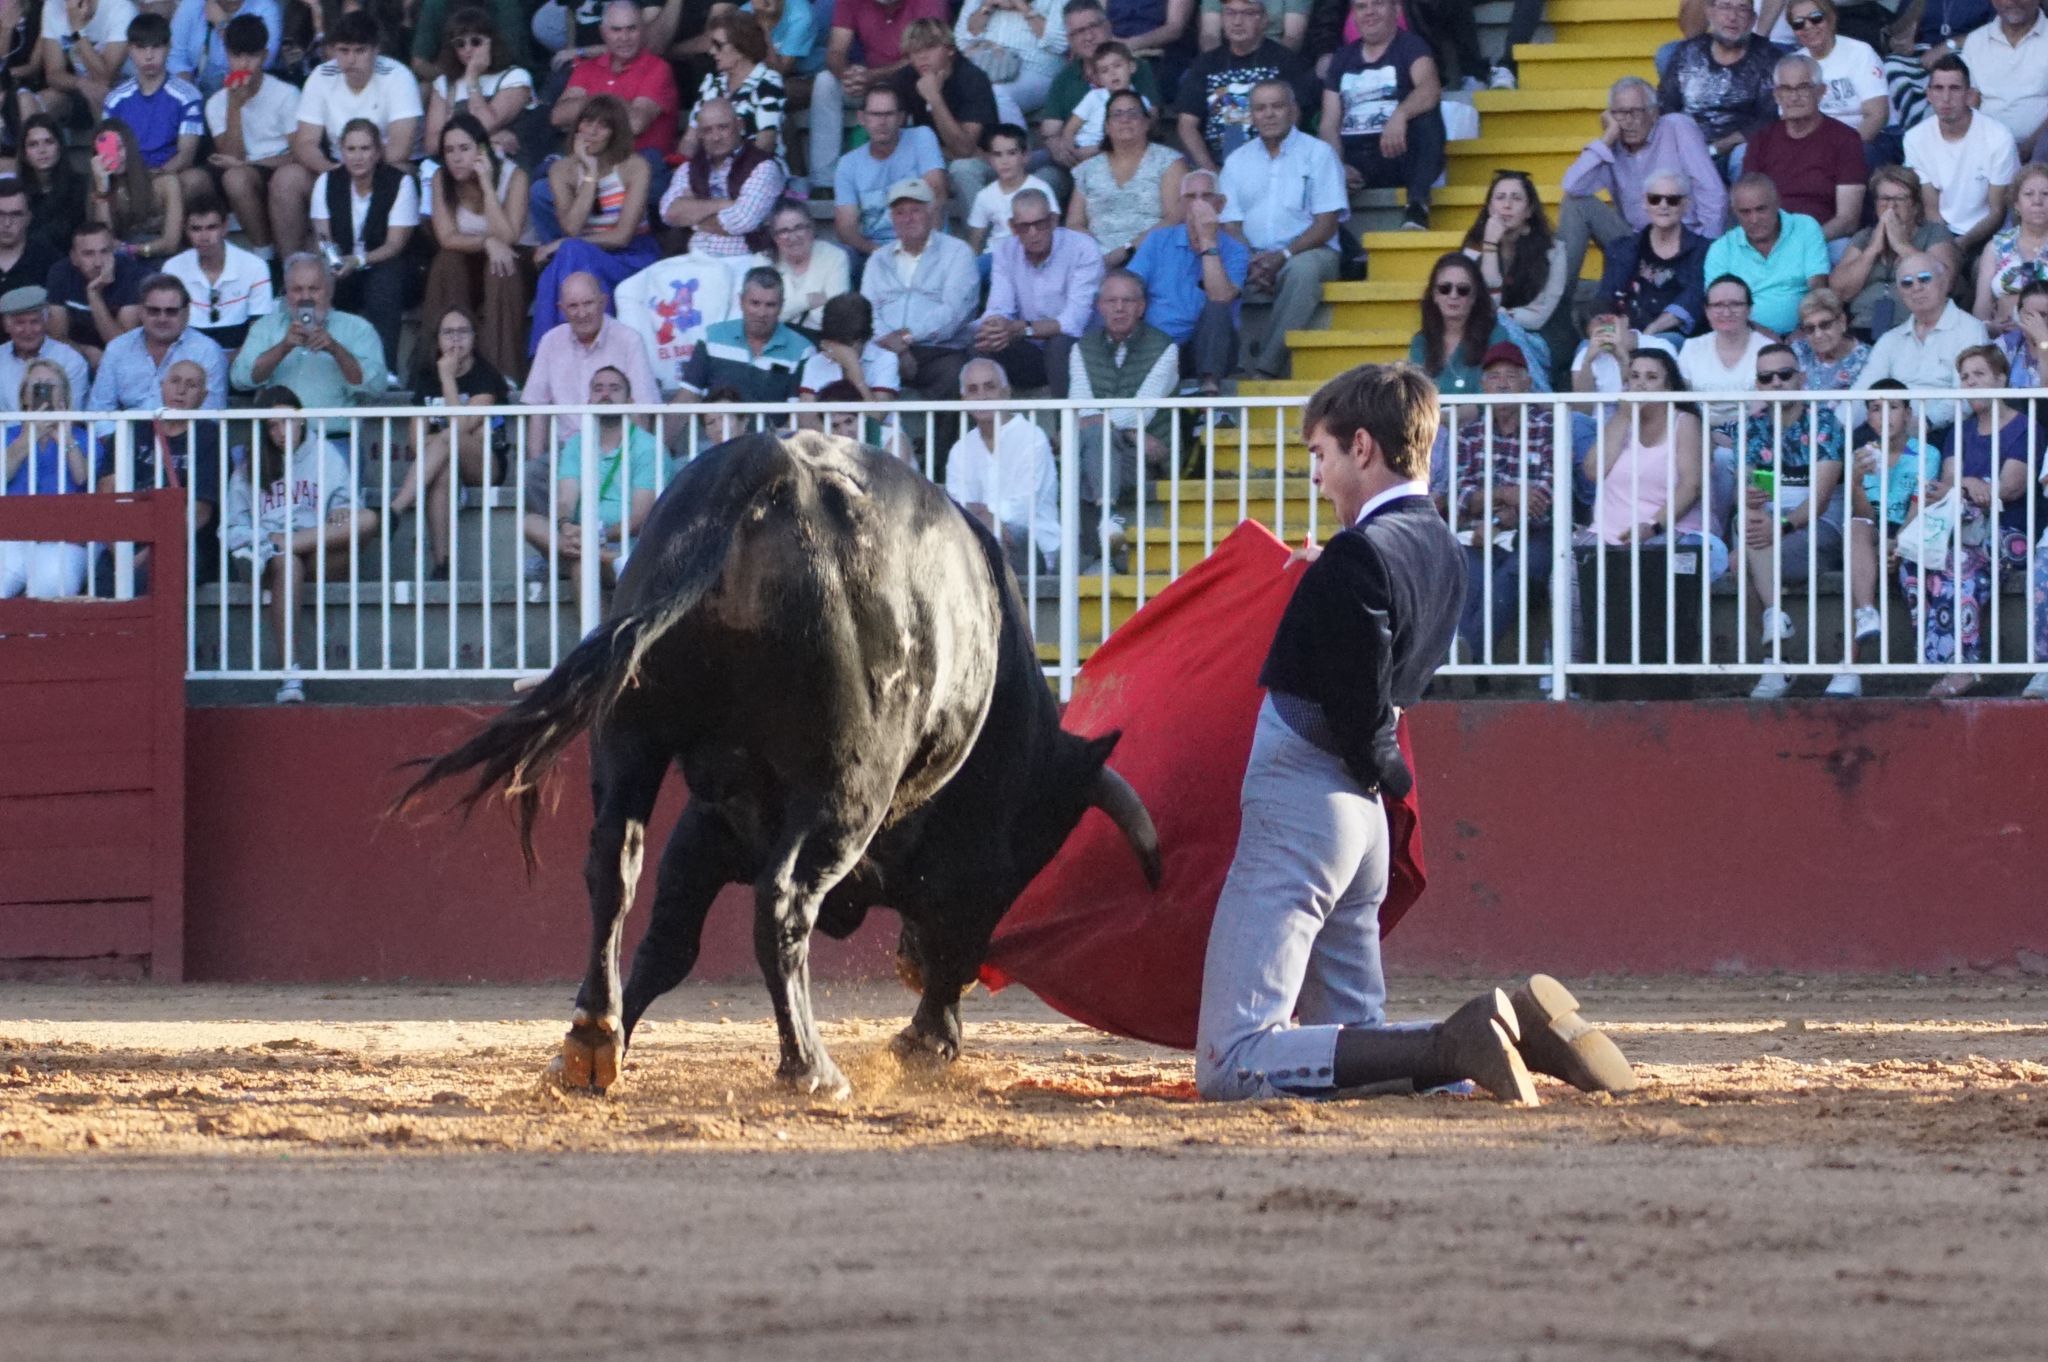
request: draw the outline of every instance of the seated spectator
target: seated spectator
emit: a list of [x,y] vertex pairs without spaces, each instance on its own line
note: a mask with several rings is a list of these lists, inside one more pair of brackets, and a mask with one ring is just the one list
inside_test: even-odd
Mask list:
[[[291,140],[296,131],[300,91],[264,69],[267,38],[262,20],[251,14],[239,14],[227,24],[225,37],[228,83],[208,97],[205,107],[206,123],[214,144],[207,165],[256,254],[267,261],[274,256],[268,206],[270,185],[276,173],[291,160]],[[297,230],[303,230],[304,204],[300,204]]]
[[[472,15],[480,12],[494,37],[493,69],[523,69],[533,66],[536,54],[529,40],[529,19],[532,8],[521,0],[491,0],[484,6],[452,0],[420,0],[412,29],[410,48],[411,68],[423,83],[447,73],[445,58],[452,39],[476,32]],[[438,145],[438,137],[429,137],[428,146]]]
[[878,344],[896,354],[905,383],[935,401],[957,397],[959,373],[976,332],[972,320],[979,292],[978,271],[972,251],[960,239],[934,232],[937,197],[926,179],[904,179],[888,191],[888,207],[895,239],[875,250],[862,275],[860,291],[873,305]]
[[[1791,617],[1780,605],[1780,583],[1804,583],[1812,572],[1833,571],[1842,561],[1839,492],[1844,471],[1845,439],[1842,427],[1831,404],[1784,401],[1784,395],[1804,387],[1803,371],[1790,345],[1772,342],[1757,353],[1755,375],[1757,392],[1768,399],[1752,405],[1744,424],[1744,544],[1750,586],[1760,608],[1761,642],[1768,658],[1777,661],[1797,630]],[[1766,666],[1750,698],[1768,700],[1781,699],[1791,686],[1790,674],[1775,666]],[[1757,475],[1768,475],[1770,491],[1757,484]]]
[[1890,166],[1878,169],[1870,178],[1870,199],[1875,209],[1876,224],[1858,232],[1830,273],[1830,290],[1849,301],[1852,328],[1867,339],[1893,328],[1901,314],[1896,291],[1899,261],[1909,255],[1924,254],[1939,260],[1954,278],[1961,265],[1952,234],[1938,217],[1925,213],[1919,177],[1909,168]]
[[2048,277],[2048,164],[2036,163],[2023,167],[2014,183],[2015,225],[1994,234],[1986,244],[1977,264],[1977,283],[1974,314],[1999,335],[2012,329],[2016,296],[2029,283]]
[[[891,85],[876,85],[862,98],[860,120],[869,140],[837,162],[834,181],[834,223],[839,241],[850,250],[869,255],[893,239],[890,197],[896,185],[907,179],[920,179],[932,191],[934,203],[944,205],[947,188],[945,161],[935,134],[929,128],[905,128],[901,97]],[[906,5],[916,0],[895,0]]]
[[1889,106],[1882,65],[1875,49],[1861,39],[1839,34],[1835,0],[1789,0],[1784,10],[1796,47],[1819,65],[1820,113],[1854,131],[1866,148],[1874,144],[1889,123]]
[[[146,429],[138,425],[133,433],[131,489],[166,487],[188,489],[193,536],[188,551],[193,584],[211,583],[220,579],[220,490],[228,472],[221,454],[221,425],[216,421],[158,416]],[[208,377],[197,360],[179,359],[165,368],[160,386],[161,407],[174,412],[199,412],[208,406]],[[118,490],[111,442],[102,442],[97,490],[103,493]],[[152,549],[146,545],[137,547],[135,562],[139,583],[145,583]]]
[[[81,430],[68,423],[19,419],[0,426],[0,489],[7,495],[59,495],[90,490],[91,470]],[[79,595],[84,589],[88,552],[85,544],[56,541],[0,541],[0,600],[25,595],[39,600]],[[28,362],[14,397],[16,410],[24,412],[65,412],[77,405],[63,369],[53,361],[39,359]]]
[[836,384],[851,385],[861,402],[894,402],[902,387],[897,355],[874,342],[873,310],[867,298],[857,293],[847,293],[831,298],[824,306],[817,349],[807,359],[798,380],[798,398],[815,401],[823,391]]
[[[1061,10],[1069,59],[1054,78],[1040,112],[1039,133],[1049,164],[1045,174],[1059,196],[1070,187],[1062,181],[1084,157],[1081,150],[1066,139],[1066,124],[1076,108],[1093,87],[1089,71],[1098,49],[1113,38],[1110,19],[1100,0],[1068,0]],[[1150,62],[1140,59],[1130,85],[1155,109],[1160,107],[1161,91]]]
[[0,296],[0,320],[4,325],[10,343],[0,351],[0,410],[18,410],[19,395],[28,364],[41,358],[57,365],[65,376],[69,393],[84,393],[89,389],[90,375],[85,359],[72,347],[47,335],[47,293],[41,286],[21,286]]
[[[1293,86],[1299,108],[1316,109],[1321,106],[1320,84],[1300,52],[1306,13],[1283,13],[1292,6],[1281,4],[1285,32],[1292,32],[1291,42],[1271,32],[1268,8],[1256,0],[1204,0],[1204,49],[1185,72],[1177,93],[1178,141],[1194,167],[1216,172],[1229,155],[1254,136],[1250,124],[1249,90],[1261,80],[1283,80]],[[1209,41],[1211,20],[1215,23],[1215,41]]]
[[[909,64],[902,40],[917,19],[947,20],[949,11],[943,0],[835,0],[824,66],[814,81],[810,111],[809,156],[810,175],[815,182],[838,184],[837,171],[843,146],[845,109],[859,108],[871,139],[876,135],[867,118],[867,94],[876,89],[890,89],[901,119],[902,101],[891,82]],[[924,172],[897,170],[874,188],[880,189],[905,175]],[[849,202],[843,188],[835,195],[840,205]]]
[[[1606,422],[1599,441],[1584,457],[1582,472],[1595,489],[1590,526],[1583,541],[1623,550],[1631,545],[1660,546],[1675,540],[1680,547],[1706,549],[1709,581],[1718,579],[1727,569],[1728,545],[1706,526],[1700,504],[1706,469],[1700,417],[1687,405],[1665,400],[1628,404]],[[1687,389],[1676,362],[1662,348],[1645,348],[1631,354],[1625,374],[1626,392],[1633,394],[1680,394]]]
[[998,538],[1012,571],[1021,577],[1049,570],[1058,560],[1061,544],[1058,473],[1048,437],[1028,415],[1016,413],[1005,419],[1000,406],[1013,392],[1000,366],[986,357],[976,357],[961,372],[962,401],[991,403],[968,411],[970,419],[947,455],[945,485],[948,494]]
[[21,156],[16,172],[29,198],[31,238],[40,242],[57,257],[69,250],[73,231],[87,220],[90,189],[89,178],[74,168],[64,150],[63,131],[56,119],[47,114],[34,114],[22,122]]
[[1777,116],[1774,69],[1781,50],[1752,31],[1756,16],[1753,0],[1712,0],[1707,9],[1708,31],[1680,43],[1663,75],[1659,88],[1659,106],[1664,113],[1684,113],[1693,118],[1720,164],[1729,165],[1736,149]]
[[[1685,226],[1685,213],[1694,188],[1682,171],[1653,171],[1644,182],[1643,198],[1648,224],[1639,233],[1622,237],[1605,246],[1603,274],[1597,289],[1597,306],[1603,314],[1623,318],[1628,329],[1644,334],[1668,333],[1681,340],[1705,326],[1704,263],[1711,242]],[[1632,342],[1617,360],[1636,347]]]
[[141,313],[138,288],[146,272],[134,258],[116,253],[112,234],[102,222],[82,223],[73,233],[68,257],[52,266],[48,281],[49,301],[55,310],[49,314],[49,332],[82,355],[90,367],[98,365],[106,343],[140,323]]
[[341,169],[324,173],[315,182],[310,209],[311,222],[324,254],[335,261],[334,299],[343,310],[370,318],[382,341],[385,367],[396,370],[401,317],[417,291],[418,272],[407,248],[419,223],[419,189],[411,174],[385,161],[376,124],[365,118],[349,122],[339,141]]
[[58,4],[42,3],[39,48],[43,87],[40,102],[43,111],[56,115],[61,121],[83,126],[97,118],[112,89],[121,82],[128,51],[127,29],[139,12],[131,0],[71,0]]
[[518,245],[526,227],[529,201],[527,173],[511,160],[502,160],[480,121],[466,111],[452,116],[443,127],[438,147],[442,168],[436,177],[431,223],[437,247],[426,279],[422,315],[431,319],[458,310],[478,319],[475,351],[500,373],[517,382],[525,377],[527,358],[528,314],[533,300],[533,272]]
[[1978,115],[1971,107],[1972,89],[1969,69],[1959,58],[1947,57],[1937,62],[1930,74],[1926,98],[1933,116],[1905,133],[1904,163],[1921,178],[1924,212],[1931,219],[1938,218],[1956,235],[1960,260],[1974,261],[1991,235],[2003,225],[2011,188],[2018,171],[2018,159],[2012,134],[1993,118]]
[[1407,358],[1426,372],[1445,396],[1482,392],[1482,360],[1491,347],[1504,343],[1520,344],[1521,335],[1504,328],[1478,266],[1462,253],[1453,252],[1438,258],[1420,301],[1421,329],[1412,336]]
[[749,0],[739,6],[740,12],[751,14],[768,35],[769,49],[765,61],[789,84],[793,79],[800,80],[802,90],[807,98],[812,76],[823,66],[824,52],[818,41],[816,11],[810,0]]
[[[1990,337],[1983,323],[1957,306],[1950,298],[1952,278],[1947,266],[1931,255],[1915,253],[1902,258],[1899,267],[1897,292],[1907,319],[1877,338],[1859,378],[1859,387],[1866,389],[1881,378],[1895,378],[1916,389],[1942,389],[1955,386],[1958,360],[1965,350],[1986,344]],[[1925,413],[1929,428],[1948,429],[1956,418],[1955,404],[1946,400],[1926,403]]]
[[1249,271],[1250,249],[1240,239],[1221,229],[1220,216],[1226,203],[1213,172],[1195,169],[1184,176],[1179,187],[1184,221],[1146,234],[1128,265],[1147,291],[1149,322],[1175,342],[1180,356],[1183,379],[1195,379],[1203,396],[1221,395],[1223,379],[1235,370],[1239,299]]
[[443,133],[455,116],[466,114],[475,119],[500,157],[512,161],[523,157],[521,126],[529,112],[539,107],[532,76],[517,60],[513,47],[487,9],[467,4],[448,17],[441,46],[431,62],[433,76],[425,112],[424,145],[431,153],[441,146]]
[[1153,407],[1148,415],[1144,404],[1172,393],[1180,367],[1176,345],[1145,319],[1147,301],[1143,282],[1126,269],[1105,274],[1096,305],[1103,325],[1089,329],[1070,353],[1068,395],[1077,400],[1114,400],[1131,404],[1112,410],[1082,410],[1078,415],[1081,499],[1097,510],[1106,554],[1121,572],[1126,520],[1119,509],[1134,477],[1167,473],[1173,412]]
[[1604,251],[1651,225],[1645,199],[1649,176],[1659,171],[1682,175],[1689,186],[1682,220],[1687,231],[1712,239],[1723,232],[1726,216],[1726,189],[1700,130],[1688,116],[1659,113],[1655,90],[1642,78],[1630,76],[1617,81],[1610,90],[1607,109],[1601,114],[1601,136],[1589,142],[1565,174],[1557,235],[1565,243],[1567,279],[1579,278],[1589,240],[1598,239]]
[[1112,40],[1101,45],[1087,66],[1092,86],[1075,106],[1062,130],[1062,143],[1073,150],[1076,165],[1099,153],[1104,135],[1108,100],[1113,94],[1130,89],[1137,67],[1137,58],[1124,44]]
[[815,329],[822,324],[823,309],[829,300],[847,293],[851,289],[848,251],[836,243],[819,241],[807,205],[786,199],[776,207],[769,220],[772,242],[772,262],[784,281],[784,306],[781,320],[787,325]]
[[1961,53],[1961,44],[1969,34],[1994,19],[1993,0],[1951,0],[1947,4],[1902,5],[1896,24],[1887,21],[1883,45],[1867,33],[1863,35],[1882,52],[1893,126],[1904,132],[1920,124],[1930,112],[1926,95],[1932,68],[1940,61]]
[[[1746,392],[1754,389],[1757,354],[1773,339],[1752,325],[1752,295],[1748,284],[1737,275],[1725,274],[1711,278],[1706,290],[1708,331],[1683,342],[1676,362],[1686,388],[1699,392]],[[1724,442],[1731,442],[1733,429],[1740,415],[1740,405],[1732,402],[1705,403],[1701,415],[1706,426]]]
[[31,212],[30,199],[21,181],[10,176],[0,176],[0,292],[33,286],[40,288],[45,284],[58,257],[54,249],[31,233]]
[[1177,76],[1179,63],[1195,45],[1194,0],[1118,0],[1109,10],[1112,35],[1133,52],[1159,50],[1163,59],[1174,58]]
[[[589,273],[609,289],[659,258],[659,248],[646,226],[651,172],[647,160],[634,153],[626,106],[616,97],[601,94],[584,103],[569,154],[553,162],[547,172],[560,235],[544,241],[535,249],[534,262],[542,271],[537,285],[532,344],[558,323],[553,301],[563,280],[575,273]],[[545,238],[548,224],[535,221]]]
[[[1489,406],[1458,426],[1452,492],[1455,526],[1464,545],[1469,582],[1457,633],[1474,661],[1507,663],[1539,653],[1541,643],[1528,628],[1521,601],[1540,603],[1551,573],[1551,493],[1555,453],[1553,414],[1549,403]],[[1532,391],[1527,356],[1512,342],[1489,346],[1481,363],[1483,392],[1506,397]]]
[[[1307,36],[1309,3],[1305,0],[1272,0],[1271,4],[1259,3],[1256,32],[1261,40],[1273,42],[1291,52],[1300,52]],[[1228,5],[1219,0],[1201,0],[1198,46],[1205,55],[1228,42],[1230,32]]]
[[1478,266],[1497,310],[1534,335],[1543,331],[1558,307],[1566,287],[1563,243],[1554,237],[1532,178],[1519,171],[1496,171],[1486,201],[1465,236],[1463,250]]
[[[1883,561],[1896,566],[1898,537],[1940,477],[1941,451],[1919,439],[1914,409],[1898,379],[1883,379],[1872,385],[1867,426],[1859,432],[1849,479],[1851,515],[1848,532],[1854,643],[1860,655],[1882,636],[1882,617],[1877,603],[1880,568],[1879,523],[1882,519],[1885,550]],[[1830,680],[1828,695],[1854,698],[1862,693],[1860,676],[1844,671]]]
[[[238,392],[259,391],[257,405],[266,405],[263,394],[289,388],[302,407],[319,410],[364,403],[385,393],[391,381],[377,332],[365,318],[333,309],[332,276],[322,258],[303,252],[288,259],[283,269],[284,304],[254,321],[229,371],[229,381]],[[340,420],[319,423],[331,431],[343,428]]]
[[892,413],[883,418],[872,413],[829,410],[835,406],[843,406],[859,402],[858,389],[850,382],[843,380],[827,385],[810,399],[826,409],[818,414],[801,414],[795,423],[798,428],[818,430],[876,448],[907,463],[914,462],[913,449],[901,429],[900,418]]
[[965,220],[966,239],[977,255],[985,258],[992,245],[1009,235],[1013,201],[1018,194],[1029,188],[1044,193],[1056,216],[1059,210],[1053,190],[1043,179],[1025,172],[1028,156],[1026,132],[1014,124],[1001,124],[986,135],[986,155],[994,178],[975,194]]
[[1336,279],[1339,268],[1337,229],[1350,213],[1342,165],[1330,147],[1298,129],[1299,114],[1291,88],[1282,81],[1265,81],[1254,87],[1251,98],[1253,123],[1259,138],[1238,149],[1226,161],[1218,184],[1227,201],[1220,217],[1225,228],[1253,249],[1244,290],[1245,301],[1271,305],[1264,335],[1245,341],[1245,365],[1256,377],[1283,378],[1290,366],[1287,332],[1307,325],[1321,304],[1322,285]]
[[1870,346],[1858,340],[1851,331],[1845,305],[1830,288],[1818,288],[1809,293],[1799,306],[1799,329],[1789,343],[1803,373],[1802,386],[1811,391],[1842,391],[1854,388],[1870,356]]
[[[643,11],[631,0],[608,0],[602,11],[603,54],[578,62],[571,70],[567,86],[550,111],[550,123],[556,130],[578,138],[587,106],[598,97],[609,96],[618,101],[627,115],[629,149],[643,153],[652,170],[677,145],[680,98],[671,68],[661,54],[648,49]],[[536,220],[545,232],[545,215],[536,204]]]
[[[155,177],[142,160],[133,131],[118,120],[106,120],[96,128],[89,216],[108,227],[122,252],[144,262],[167,258],[178,250],[182,242],[183,206],[181,184],[176,176]],[[96,148],[104,138],[110,148],[118,143],[119,151],[110,156]]]
[[246,566],[247,582],[264,590],[264,641],[278,654],[285,677],[275,697],[277,703],[301,703],[306,699],[299,671],[311,630],[296,627],[299,609],[323,582],[340,583],[353,580],[361,543],[375,533],[380,517],[359,504],[355,468],[317,424],[285,414],[306,405],[289,387],[269,386],[256,393],[253,405],[266,411],[250,462],[236,467],[230,475],[223,539],[232,558]]
[[376,20],[363,10],[342,14],[328,31],[326,50],[329,59],[307,77],[299,102],[289,161],[274,171],[269,184],[269,213],[273,236],[281,251],[302,250],[308,241],[308,211],[316,178],[343,168],[330,154],[339,152],[345,128],[356,119],[367,119],[380,132],[383,158],[399,169],[409,169],[422,117],[418,83],[403,63],[378,54],[381,34]]
[[1082,162],[1074,172],[1074,190],[1067,219],[1068,227],[1093,237],[1106,264],[1115,267],[1127,264],[1143,235],[1160,225],[1176,223],[1180,211],[1179,186],[1187,165],[1176,151],[1150,140],[1151,114],[1136,91],[1125,90],[1112,95],[1106,106],[1105,125],[1107,130],[1101,153]]
[[1087,326],[1104,271],[1103,257],[1093,240],[1078,231],[1058,226],[1050,201],[1037,191],[1026,191],[1013,200],[1012,235],[995,249],[988,306],[975,331],[974,350],[1001,363],[1013,386],[1032,389],[1049,386],[1054,397],[1064,397],[1068,352]]
[[713,69],[704,76],[684,139],[684,153],[693,152],[692,133],[705,106],[713,100],[723,101],[736,119],[738,137],[786,168],[786,157],[779,140],[787,99],[783,78],[768,61],[768,37],[750,15],[723,12],[710,19],[706,29]]
[[[505,485],[508,452],[499,421],[483,415],[429,418],[418,453],[387,508],[394,519],[424,499],[423,524],[431,547],[428,580],[448,580],[449,570],[452,501],[458,485]],[[432,362],[423,362],[411,385],[422,406],[452,409],[487,408],[505,403],[513,396],[510,380],[478,350],[479,334],[475,318],[458,308],[440,316]]]
[[2040,139],[2048,126],[2048,17],[2043,14],[2041,0],[1992,0],[1997,19],[1974,30],[1963,40],[1960,57],[1968,66],[1981,93],[1980,112],[2004,126],[2014,138],[2021,161],[2038,160],[2045,150]]
[[[2031,388],[2048,386],[2044,379],[2048,374],[2048,279],[2036,279],[2027,284],[2018,295],[2013,328],[1998,338],[1996,343],[2008,359],[2011,386]],[[0,396],[4,396],[5,385],[11,381],[4,368],[0,368]],[[0,311],[5,311],[5,300],[0,298]]]
[[993,84],[1000,120],[1015,124],[1041,109],[1064,62],[1065,42],[1059,0],[965,0],[954,33],[960,52],[984,72]]
[[216,412],[227,409],[227,354],[193,326],[193,301],[173,274],[153,274],[141,284],[141,326],[107,341],[86,405],[93,412],[148,412],[159,406],[165,370],[185,357],[207,372],[207,408]]
[[1402,226],[1427,231],[1429,205],[1434,185],[1445,169],[1445,129],[1439,106],[1442,84],[1428,44],[1398,27],[1396,0],[1357,0],[1354,9],[1360,24],[1358,43],[1338,50],[1324,78],[1320,134],[1345,165],[1345,182],[1351,189],[1404,187],[1408,201]]
[[227,242],[225,209],[209,191],[188,201],[186,212],[186,236],[191,246],[165,263],[165,273],[182,283],[195,308],[191,328],[230,354],[239,349],[253,320],[271,311],[276,302],[268,266],[251,252]]
[[727,258],[766,253],[773,247],[767,221],[782,197],[786,176],[772,153],[742,137],[742,126],[732,107],[722,96],[705,99],[694,112],[695,149],[676,170],[660,202],[659,213],[664,224],[682,230],[689,252]]
[[233,69],[233,46],[227,40],[227,28],[238,18],[247,17],[264,26],[265,44],[258,70],[269,65],[277,58],[284,25],[279,0],[178,0],[170,19],[171,31],[169,69],[175,75],[197,87],[207,97],[223,89]]
[[912,22],[902,40],[907,63],[891,80],[909,126],[930,128],[946,161],[950,199],[963,213],[992,178],[992,169],[980,155],[984,135],[1001,121],[989,76],[959,55],[951,28],[942,17]]
[[1865,195],[1865,157],[1862,141],[1852,129],[1821,113],[1820,102],[1825,85],[1818,61],[1801,52],[1778,61],[1775,90],[1782,118],[1759,129],[1753,136],[1744,163],[1745,175],[1760,174],[1772,182],[1785,211],[1809,217],[1818,223],[1833,260],[1838,260],[1861,222]]
[[[626,376],[630,401],[635,405],[657,404],[662,397],[645,344],[631,328],[606,313],[606,296],[596,277],[579,273],[562,280],[555,307],[563,322],[540,335],[520,400],[528,406],[572,406],[584,401],[599,368],[615,368]],[[530,454],[549,448],[548,425],[555,419],[536,415],[528,418],[527,448]]]
[[1732,274],[1746,282],[1753,296],[1752,322],[1782,337],[1796,327],[1798,303],[1810,289],[1825,285],[1831,264],[1819,224],[1809,216],[1783,211],[1774,184],[1760,173],[1746,173],[1737,181],[1730,194],[1739,225],[1721,236],[1708,250],[1703,269],[1709,278]]
[[[593,514],[600,534],[596,548],[605,582],[614,581],[667,479],[666,460],[653,434],[623,414],[596,421],[599,498]],[[583,443],[580,420],[561,446],[549,480],[549,458],[539,454],[530,461],[527,506],[545,509],[527,511],[522,532],[531,549],[527,561],[528,581],[547,577],[550,557],[562,576],[573,577],[584,552],[582,491]],[[630,378],[617,367],[603,366],[590,376],[588,391],[579,401],[597,406],[624,405],[634,400]]]
[[135,135],[143,164],[156,176],[179,177],[186,195],[210,186],[209,177],[196,167],[204,126],[203,97],[197,86],[169,74],[170,24],[160,15],[145,12],[129,24],[129,60],[134,77],[112,89],[103,108],[103,118],[123,122]]
[[702,402],[713,388],[730,388],[739,394],[737,400],[752,404],[786,403],[796,398],[799,378],[814,350],[809,341],[780,322],[783,300],[782,277],[771,267],[758,266],[747,271],[740,292],[738,318],[709,324],[684,369],[681,389],[672,400],[683,403]]

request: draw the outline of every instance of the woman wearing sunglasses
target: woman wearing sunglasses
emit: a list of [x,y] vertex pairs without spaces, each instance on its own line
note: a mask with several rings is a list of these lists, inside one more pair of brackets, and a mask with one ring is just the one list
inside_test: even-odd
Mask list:
[[[706,73],[699,87],[697,105],[716,97],[729,101],[740,124],[741,135],[787,166],[778,141],[788,98],[782,77],[769,63],[769,39],[757,21],[750,14],[732,13],[713,18],[706,28],[712,70]],[[696,152],[694,105],[689,125],[680,142],[686,158]]]
[[517,125],[525,113],[539,108],[530,72],[515,63],[491,13],[481,8],[465,7],[451,15],[426,111],[424,147],[437,149],[451,117],[466,112],[482,125],[494,148],[503,156],[518,157],[522,147]]
[[[1435,381],[1444,398],[1482,391],[1481,361],[1490,345],[1500,342],[1516,343],[1528,354],[1528,334],[1519,327],[1510,328],[1502,323],[1478,265],[1462,253],[1454,252],[1438,258],[1420,302],[1422,328],[1412,337],[1408,357]],[[1530,364],[1531,376],[1543,391],[1537,364]]]
[[1676,339],[1691,336],[1706,325],[1704,262],[1711,241],[1683,225],[1692,187],[1688,176],[1676,170],[1655,170],[1645,179],[1644,200],[1649,224],[1635,236],[1621,239],[1608,250],[1597,294],[1605,317],[1623,319],[1628,330],[1647,334],[1670,333]]

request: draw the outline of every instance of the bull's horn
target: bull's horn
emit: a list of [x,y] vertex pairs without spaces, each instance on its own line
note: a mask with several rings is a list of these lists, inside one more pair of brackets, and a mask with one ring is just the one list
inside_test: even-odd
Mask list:
[[1161,881],[1161,866],[1158,834],[1151,818],[1137,793],[1130,784],[1107,766],[1099,768],[1087,802],[1105,813],[1122,831],[1140,862],[1149,885],[1156,890]]

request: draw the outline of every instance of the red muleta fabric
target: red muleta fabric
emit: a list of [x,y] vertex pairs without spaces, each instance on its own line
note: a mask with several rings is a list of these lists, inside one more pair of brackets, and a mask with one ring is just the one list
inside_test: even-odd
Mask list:
[[[1121,833],[1100,813],[1086,816],[1057,857],[1028,885],[996,932],[980,978],[992,989],[1019,982],[1062,1013],[1104,1031],[1183,1049],[1194,1048],[1206,939],[1240,831],[1239,796],[1263,693],[1256,675],[1302,569],[1285,567],[1289,549],[1265,527],[1247,520],[1200,563],[1151,600],[1082,666],[1063,723],[1084,736],[1123,730],[1110,763],[1141,795],[1158,828],[1164,862],[1161,887],[1151,892]],[[1380,917],[1383,937],[1414,903],[1426,884],[1416,794],[1387,804],[1393,847],[1389,892]]]

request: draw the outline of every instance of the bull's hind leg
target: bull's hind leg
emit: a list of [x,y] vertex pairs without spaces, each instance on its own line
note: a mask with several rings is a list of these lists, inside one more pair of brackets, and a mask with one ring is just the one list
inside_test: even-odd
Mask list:
[[605,1091],[616,1081],[623,1056],[625,1035],[620,1012],[619,937],[636,889],[644,852],[645,830],[669,762],[668,754],[637,733],[613,731],[593,739],[592,774],[594,818],[585,870],[592,920],[590,953],[572,1021],[555,1070],[564,1087]]
[[658,868],[655,897],[648,930],[637,949],[625,990],[623,1020],[627,1042],[648,1006],[687,977],[697,961],[706,916],[720,889],[735,878],[737,847],[722,820],[693,805],[685,809],[671,835]]
[[[987,942],[961,941],[943,928],[935,930],[928,924],[914,929],[907,923],[903,942],[915,946],[920,1000],[910,1025],[895,1038],[892,1049],[904,1061],[923,1060],[948,1063],[958,1057],[962,1034],[958,1002],[973,982]],[[899,972],[904,965],[899,957]]]

